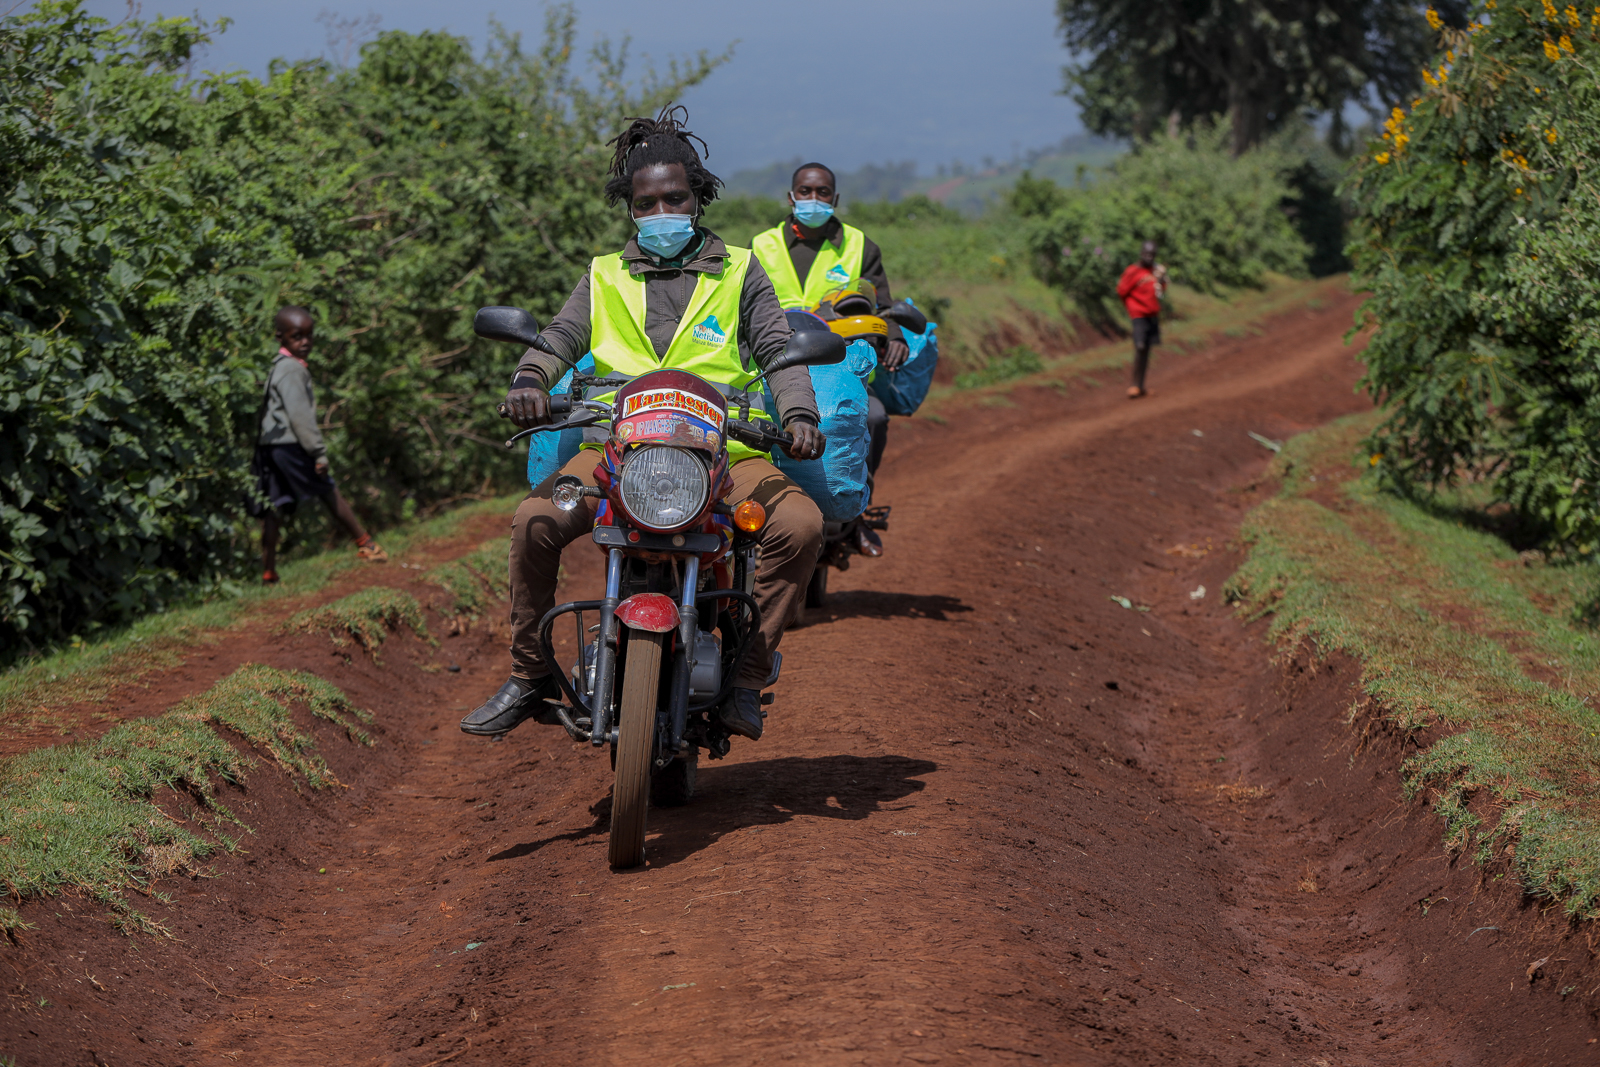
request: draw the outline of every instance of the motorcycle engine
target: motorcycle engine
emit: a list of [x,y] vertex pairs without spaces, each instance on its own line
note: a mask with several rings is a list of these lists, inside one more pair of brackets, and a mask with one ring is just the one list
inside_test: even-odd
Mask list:
[[696,664],[691,672],[690,685],[690,700],[705,700],[713,697],[720,691],[722,680],[721,647],[718,635],[713,632],[700,631],[697,635],[695,651]]

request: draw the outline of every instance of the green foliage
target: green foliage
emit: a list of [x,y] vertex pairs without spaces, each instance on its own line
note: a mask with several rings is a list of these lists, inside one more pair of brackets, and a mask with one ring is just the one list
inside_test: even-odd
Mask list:
[[1020,180],[1012,198],[1012,209],[1029,220],[1023,238],[1033,254],[1035,271],[1042,280],[1066,293],[1093,324],[1108,325],[1118,315],[1115,288],[1124,268],[1136,260],[1141,243],[1154,238],[1174,280],[1210,294],[1232,288],[1258,286],[1267,270],[1296,276],[1304,273],[1308,248],[1283,210],[1298,197],[1288,179],[1300,162],[1294,154],[1272,145],[1233,157],[1220,128],[1199,126],[1180,139],[1160,135],[1121,158],[1087,189],[1061,189],[1036,179]]
[[1379,325],[1366,351],[1366,384],[1389,414],[1372,441],[1394,485],[1444,485],[1466,471],[1492,476],[1497,492],[1556,541],[1588,553],[1600,542],[1600,298],[1592,280],[1600,274],[1600,191],[1592,165],[1600,149],[1600,15],[1525,1],[1485,6],[1472,32],[1441,31],[1439,67],[1426,72],[1428,87],[1409,113],[1397,108],[1348,184],[1360,208],[1360,230],[1351,247],[1357,284],[1373,293],[1364,310]]
[[[1573,917],[1600,918],[1600,793],[1592,768],[1600,758],[1600,716],[1583,695],[1600,687],[1600,637],[1570,620],[1591,579],[1584,568],[1527,565],[1505,541],[1478,528],[1486,517],[1467,500],[1440,500],[1427,507],[1383,491],[1378,477],[1352,477],[1351,461],[1370,471],[1361,441],[1376,420],[1365,414],[1289,440],[1275,464],[1284,492],[1250,514],[1242,530],[1250,555],[1229,588],[1253,616],[1273,613],[1272,634],[1288,647],[1310,639],[1322,652],[1343,651],[1361,662],[1363,687],[1392,725],[1406,732],[1433,728],[1402,767],[1407,794],[1425,796],[1444,824],[1445,846],[1483,861],[1508,857],[1528,893],[1560,902]],[[1343,479],[1337,507],[1325,506],[1326,494]]]
[[954,382],[957,389],[977,388],[1034,374],[1043,370],[1043,362],[1035,351],[1025,346],[1016,346],[1008,351],[992,359],[981,369],[957,375]]
[[187,589],[238,570],[249,545],[239,521],[256,413],[271,352],[270,315],[286,302],[308,305],[317,317],[321,340],[311,359],[333,460],[347,495],[377,522],[516,481],[484,384],[507,379],[517,354],[471,335],[471,315],[480,304],[519,303],[546,317],[560,305],[592,255],[619,241],[622,218],[603,204],[604,142],[623,116],[645,112],[704,76],[716,62],[706,57],[628,90],[619,52],[596,48],[594,91],[571,68],[576,29],[571,7],[554,7],[536,52],[499,30],[483,58],[445,33],[383,33],[352,70],[276,63],[267,82],[235,77],[185,83],[177,72],[210,30],[182,18],[110,28],[71,0],[48,0],[27,14],[0,18],[0,393],[0,644],[11,650],[160,607]]
[[790,211],[787,202],[778,199],[750,196],[731,196],[714,201],[706,207],[703,217],[705,225],[731,244],[747,248],[755,235],[780,223]]
[[[242,824],[217,800],[213,779],[242,783],[253,760],[234,747],[218,730],[232,730],[286,771],[319,788],[340,784],[317,751],[314,737],[296,727],[287,705],[303,702],[313,714],[342,726],[358,741],[372,743],[358,724],[372,721],[369,713],[354,707],[338,689],[310,675],[249,664],[161,716],[118,725],[93,743],[38,749],[0,764],[0,835],[8,844],[0,853],[0,882],[14,900],[76,890],[115,905],[126,888],[144,889],[152,879],[182,869],[198,870],[195,861],[221,848],[232,852],[237,846],[224,830]],[[166,807],[155,804],[159,792]]]
[[351,594],[329,604],[295,613],[282,627],[283,632],[327,632],[338,647],[347,646],[351,637],[378,662],[377,652],[391,629],[397,630],[403,625],[408,627],[419,637],[436,645],[428,630],[416,597],[404,591],[382,586],[374,586]]
[[494,603],[502,600],[509,595],[509,576],[506,545],[502,539],[487,543],[465,556],[434,568],[425,576],[426,580],[444,590],[449,596],[447,610],[456,615],[480,615]]
[[[1330,114],[1337,140],[1346,104],[1400,100],[1410,95],[1430,45],[1411,5],[1379,0],[1166,0],[1133,5],[1113,0],[1057,0],[1056,7],[1066,48],[1086,60],[1066,68],[1066,90],[1082,107],[1085,126],[1095,133],[1146,139],[1168,122],[1188,123],[1226,112],[1232,125],[1232,150],[1238,154],[1308,113]],[[1463,25],[1467,0],[1442,0],[1437,5],[1451,25]]]
[[868,201],[847,205],[842,217],[851,224],[860,227],[914,224],[929,226],[962,222],[963,218],[960,212],[936,202],[921,193],[895,201]]

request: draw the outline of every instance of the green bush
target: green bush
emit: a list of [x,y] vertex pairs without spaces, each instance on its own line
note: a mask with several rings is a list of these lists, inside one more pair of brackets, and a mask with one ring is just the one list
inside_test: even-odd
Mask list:
[[651,109],[712,69],[707,58],[629,91],[619,57],[597,49],[599,91],[587,90],[570,66],[576,30],[570,6],[551,9],[542,47],[531,53],[502,31],[481,59],[458,37],[390,32],[366,46],[355,69],[275,63],[269,80],[217,77],[186,83],[179,73],[209,28],[182,18],[109,27],[71,0],[49,0],[26,14],[0,18],[0,570],[0,646],[11,651],[154,609],[204,582],[239,572],[249,542],[239,518],[263,382],[273,350],[270,315],[287,302],[313,308],[321,337],[312,361],[335,471],[356,506],[377,522],[520,481],[522,470],[506,459],[491,399],[518,357],[509,347],[475,340],[469,327],[476,306],[515,302],[545,317],[557,310],[593,254],[618,243],[623,220],[600,197],[609,137],[622,117]]
[[1011,210],[1028,221],[1024,236],[1039,278],[1069,295],[1086,317],[1102,327],[1116,320],[1115,287],[1125,267],[1136,260],[1142,241],[1156,239],[1174,280],[1206,293],[1257,286],[1267,270],[1296,276],[1305,274],[1308,248],[1284,209],[1299,197],[1289,180],[1303,160],[1275,144],[1232,157],[1225,129],[1201,125],[1174,139],[1161,134],[1124,155],[1086,188],[1066,189],[1025,175],[1011,194]]
[[1499,495],[1565,545],[1591,552],[1600,537],[1600,316],[1600,193],[1592,166],[1600,151],[1600,13],[1530,2],[1496,4],[1489,0],[1468,32],[1441,29],[1439,65],[1424,75],[1428,86],[1409,112],[1397,108],[1348,183],[1361,211],[1351,251],[1358,286],[1372,291],[1364,310],[1378,325],[1366,351],[1366,386],[1384,405],[1387,417],[1371,443],[1387,476],[1402,487],[1446,483],[1464,472],[1491,477]]

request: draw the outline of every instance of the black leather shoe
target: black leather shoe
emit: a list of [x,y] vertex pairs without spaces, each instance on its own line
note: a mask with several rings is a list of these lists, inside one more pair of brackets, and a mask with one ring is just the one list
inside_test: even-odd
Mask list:
[[460,728],[464,733],[481,736],[496,736],[503,735],[530,718],[541,717],[545,710],[544,699],[559,697],[559,687],[551,676],[528,682],[513,676],[506,681],[497,692],[482,705],[461,720]]
[[760,694],[757,690],[745,688],[734,688],[729,699],[719,711],[719,718],[723,726],[731,733],[756,741],[762,736],[765,714],[761,707]]

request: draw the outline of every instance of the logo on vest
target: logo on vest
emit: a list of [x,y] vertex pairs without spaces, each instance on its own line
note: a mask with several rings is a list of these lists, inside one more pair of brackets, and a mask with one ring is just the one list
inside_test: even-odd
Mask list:
[[692,340],[698,343],[710,346],[721,346],[727,342],[727,334],[722,328],[713,314],[692,328]]
[[849,274],[842,264],[836,264],[825,273],[825,277],[829,282],[842,284],[849,281]]

